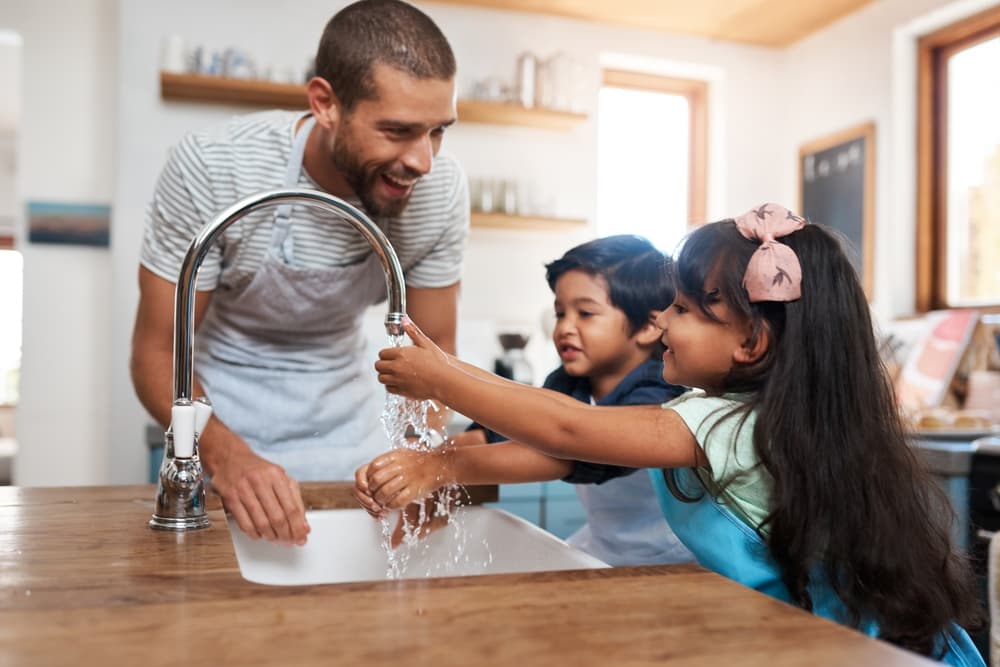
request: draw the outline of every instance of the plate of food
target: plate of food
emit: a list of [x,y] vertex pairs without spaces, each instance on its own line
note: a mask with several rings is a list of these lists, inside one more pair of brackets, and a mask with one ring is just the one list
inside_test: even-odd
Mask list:
[[921,438],[940,439],[969,440],[994,435],[1000,435],[1000,424],[996,423],[991,414],[982,411],[964,410],[951,410],[943,408],[920,411],[909,420],[911,434]]

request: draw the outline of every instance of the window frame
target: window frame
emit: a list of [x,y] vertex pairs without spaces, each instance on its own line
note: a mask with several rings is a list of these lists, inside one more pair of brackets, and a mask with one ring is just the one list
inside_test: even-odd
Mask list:
[[[14,235],[6,232],[0,231],[0,251],[17,250],[16,245],[16,239]],[[0,409],[7,408],[16,408],[18,404],[19,400],[9,401],[0,400]],[[21,365],[17,368],[23,368],[23,307],[22,310],[20,326],[22,331],[22,339],[21,344],[22,354]],[[23,296],[23,281],[22,283],[22,298]],[[22,254],[22,262],[23,260],[23,251]],[[22,276],[23,274],[23,266],[22,268]]]
[[671,94],[686,97],[689,105],[689,130],[690,134],[688,164],[689,175],[688,190],[688,227],[706,223],[707,197],[708,128],[707,100],[708,85],[706,81],[608,68],[603,70],[601,86]]
[[[917,224],[916,228],[915,301],[918,312],[952,307],[947,298],[947,176],[945,160],[947,153],[947,65],[950,57],[981,42],[1000,36],[1000,7],[994,7],[923,36],[918,40],[917,113]],[[993,311],[1000,306],[1000,301],[976,307]]]

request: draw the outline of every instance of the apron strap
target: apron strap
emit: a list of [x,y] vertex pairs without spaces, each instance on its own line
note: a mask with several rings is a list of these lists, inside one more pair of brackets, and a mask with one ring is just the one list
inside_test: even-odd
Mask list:
[[[287,164],[282,187],[291,188],[297,185],[301,172],[305,148],[311,131],[315,124],[315,117],[309,116],[295,135],[289,160]],[[292,239],[287,235],[290,228],[292,204],[283,204],[278,207],[275,217],[275,222],[270,244],[270,249],[278,251],[287,264],[291,264],[293,256]]]

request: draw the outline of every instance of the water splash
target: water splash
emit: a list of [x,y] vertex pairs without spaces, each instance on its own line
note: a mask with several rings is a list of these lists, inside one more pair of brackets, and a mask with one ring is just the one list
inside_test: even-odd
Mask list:
[[[387,579],[398,579],[407,574],[411,561],[424,561],[428,569],[422,576],[438,576],[454,572],[458,566],[470,562],[466,544],[467,538],[461,510],[467,493],[462,486],[456,484],[444,487],[433,497],[412,505],[408,512],[395,512],[381,519],[382,545],[387,557]],[[446,431],[433,428],[428,423],[429,412],[439,409],[433,402],[424,400],[419,401],[387,393],[385,408],[380,418],[392,449],[402,448],[429,451],[447,441]],[[423,538],[427,521],[445,521],[448,525],[437,530],[450,532],[450,552],[447,559],[432,559],[428,557],[429,543]],[[400,545],[392,548],[392,538],[398,522],[402,530]],[[403,335],[389,335],[394,348],[403,345]]]

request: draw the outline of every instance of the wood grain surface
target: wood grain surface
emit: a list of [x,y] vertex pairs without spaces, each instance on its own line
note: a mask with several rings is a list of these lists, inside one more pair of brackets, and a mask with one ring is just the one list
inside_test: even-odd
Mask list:
[[[212,509],[210,529],[179,534],[149,530],[147,523],[153,508],[153,485],[107,487],[39,488],[0,487],[0,665],[376,665],[420,666],[524,665],[728,665],[777,667],[811,665],[894,666],[934,664],[805,613],[695,566],[665,566],[391,581],[299,587],[270,587],[246,582],[240,576],[223,513]],[[310,505],[354,507],[347,484],[306,485],[305,495]]]

